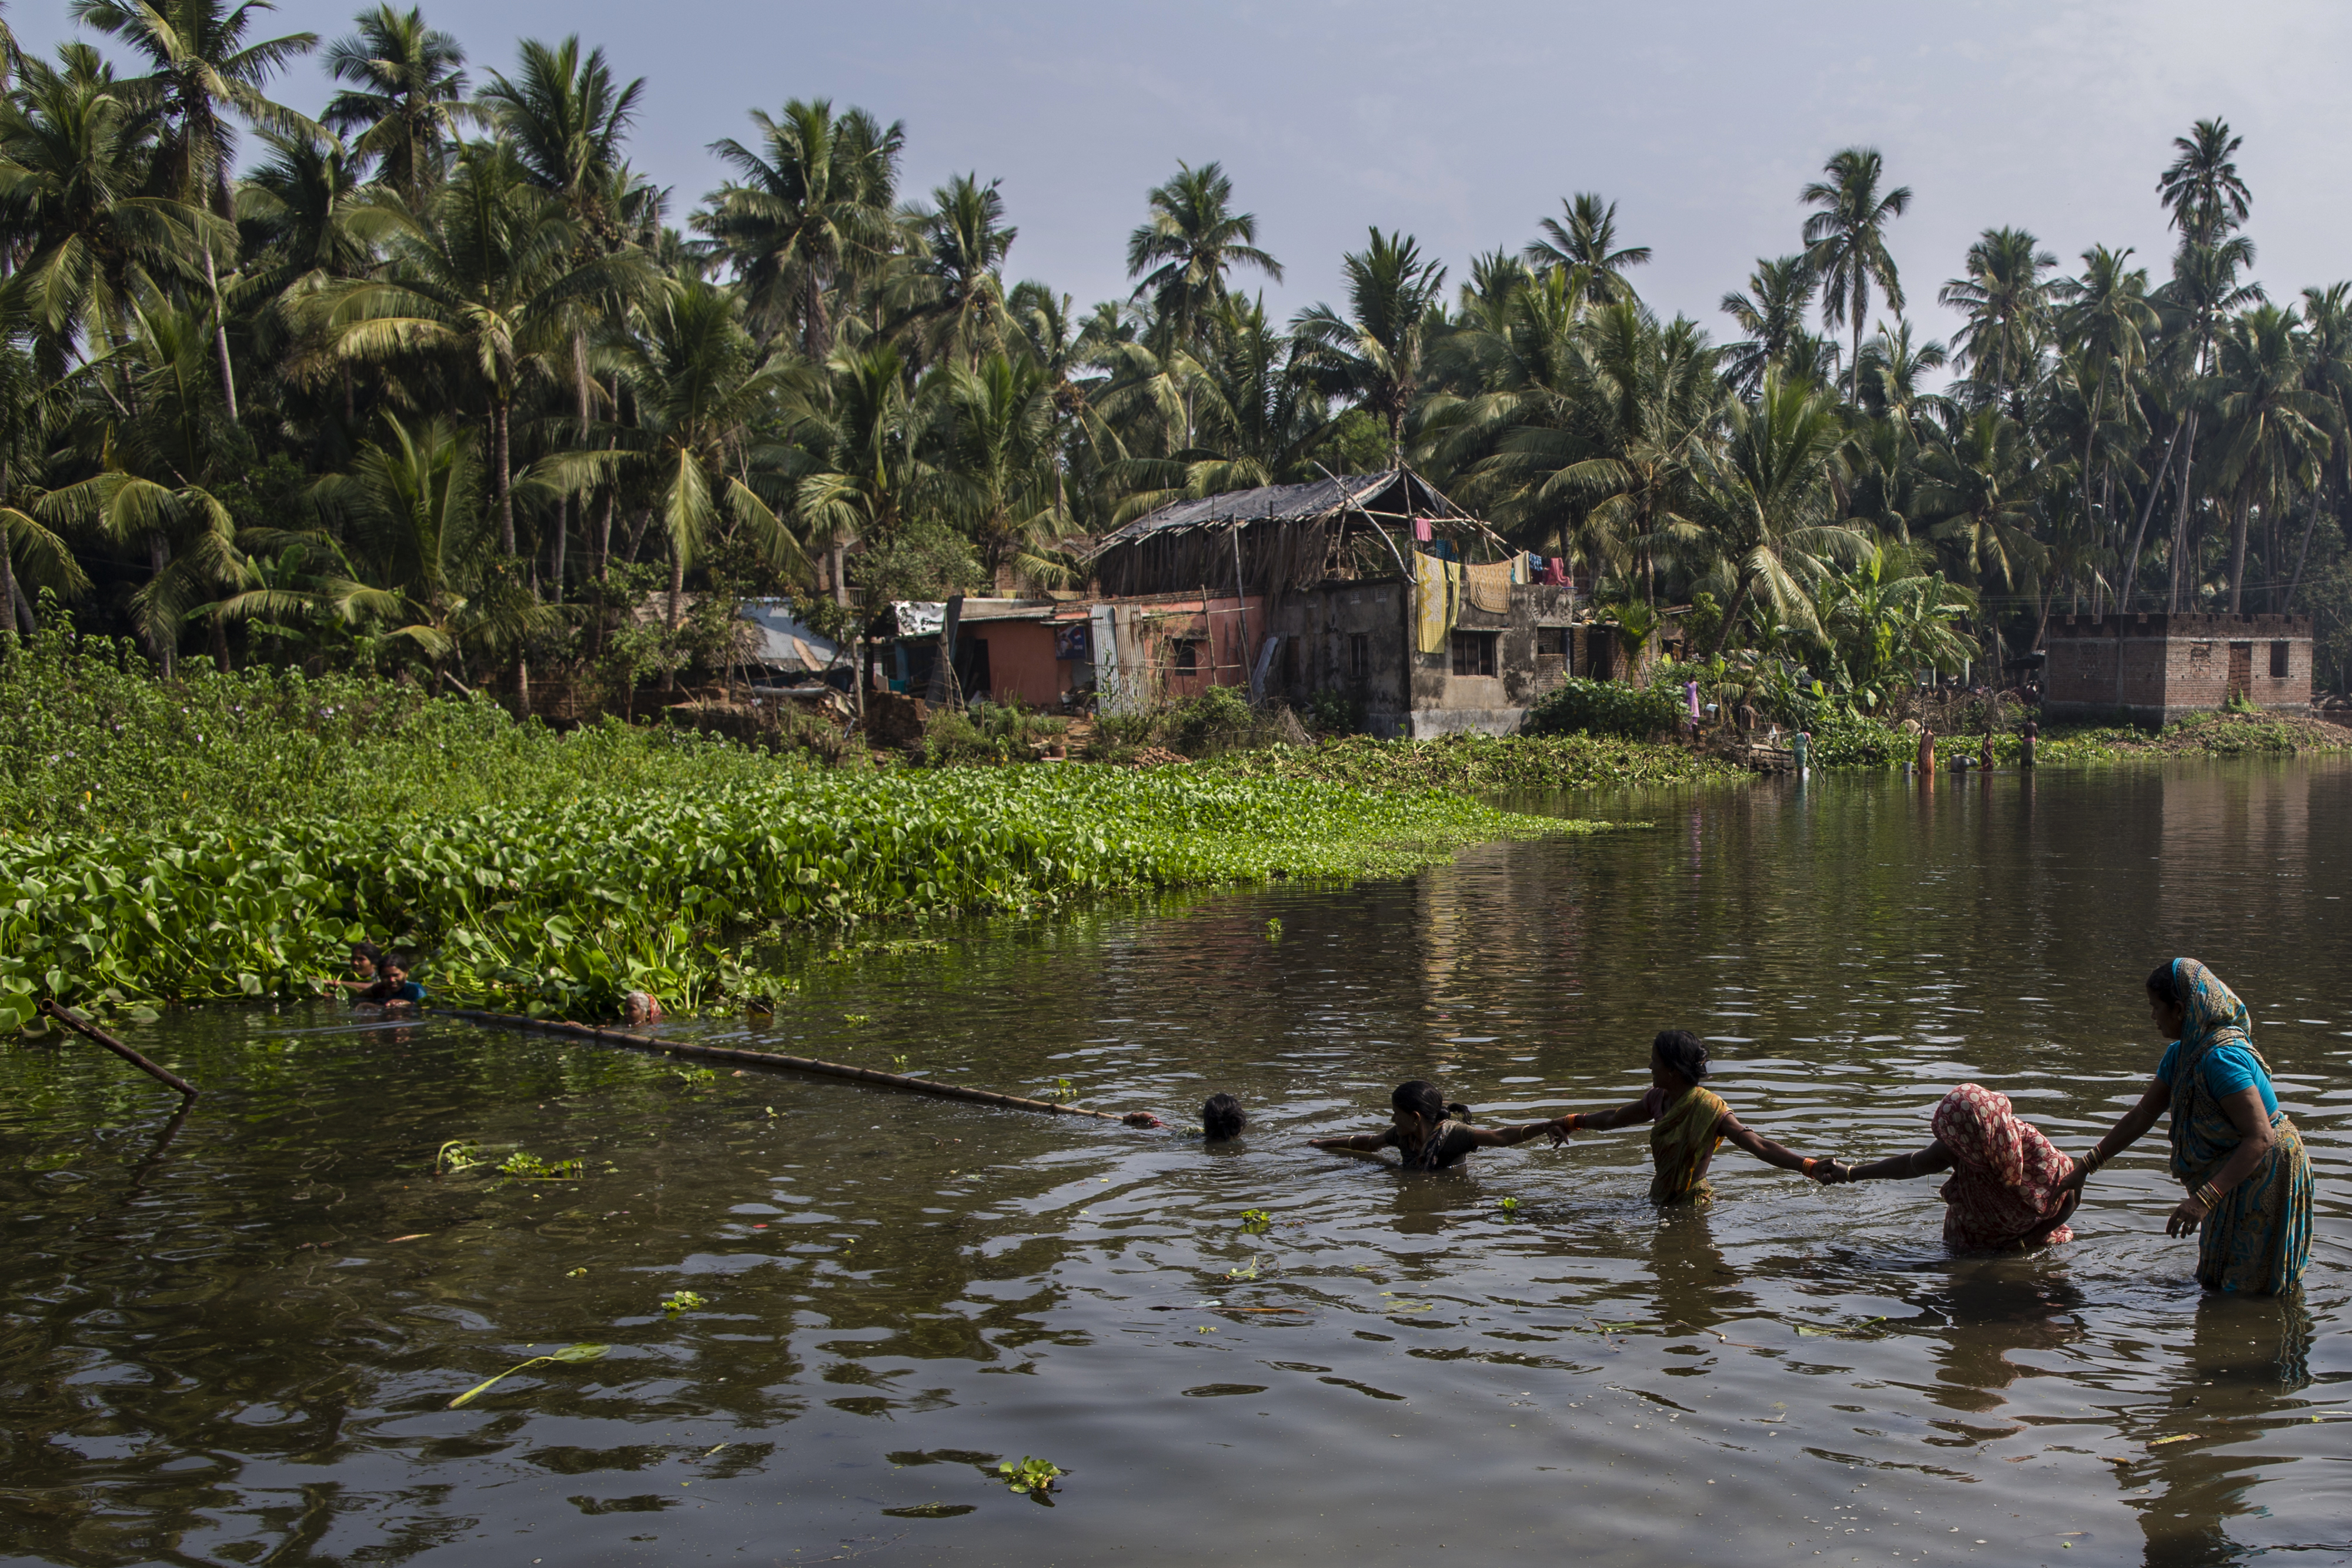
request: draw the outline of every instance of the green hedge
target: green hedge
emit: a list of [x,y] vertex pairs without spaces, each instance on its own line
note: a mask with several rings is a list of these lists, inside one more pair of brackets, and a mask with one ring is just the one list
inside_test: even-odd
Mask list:
[[1639,687],[1623,683],[1570,677],[1530,707],[1522,724],[1523,733],[1533,735],[1592,734],[1643,740],[1675,732],[1685,716],[1682,705],[1669,690]]

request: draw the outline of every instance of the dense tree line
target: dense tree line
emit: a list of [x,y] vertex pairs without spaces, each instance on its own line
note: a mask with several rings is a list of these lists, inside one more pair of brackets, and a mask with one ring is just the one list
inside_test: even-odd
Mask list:
[[[2164,264],[2094,245],[2071,272],[2032,233],[1987,230],[1937,295],[1965,319],[1950,345],[1916,336],[1888,237],[1913,199],[1868,149],[1838,152],[1791,214],[1797,245],[1722,298],[1729,333],[1650,310],[1612,203],[1578,193],[1522,247],[1477,256],[1457,287],[1412,235],[1373,230],[1344,264],[1346,298],[1276,322],[1249,286],[1283,276],[1219,165],[1184,166],[1146,194],[1127,249],[1134,292],[1085,309],[1040,281],[1006,282],[1016,232],[996,184],[971,173],[921,195],[901,189],[902,125],[822,100],[790,100],[712,147],[720,182],[685,212],[627,162],[642,85],[577,39],[522,42],[508,69],[481,69],[417,11],[380,5],[322,47],[337,91],[311,115],[270,98],[271,79],[321,38],[268,31],[260,0],[72,0],[84,37],[42,60],[1,39],[0,153],[0,609],[29,631],[45,596],[140,638],[152,654],[412,669],[458,684],[553,664],[636,677],[692,654],[686,591],[792,592],[828,625],[855,600],[1083,581],[1075,543],[1171,499],[1408,462],[1528,549],[1566,557],[1632,624],[1689,602],[1706,651],[1786,651],[1861,690],[1920,657],[1999,659],[2032,648],[2049,614],[2137,609],[2315,610],[2336,680],[2352,662],[2346,502],[2352,486],[2352,285],[2275,298],[2254,280],[2251,198],[2225,122],[2199,121],[2156,182],[2176,247]],[[666,589],[666,618],[625,613]]]

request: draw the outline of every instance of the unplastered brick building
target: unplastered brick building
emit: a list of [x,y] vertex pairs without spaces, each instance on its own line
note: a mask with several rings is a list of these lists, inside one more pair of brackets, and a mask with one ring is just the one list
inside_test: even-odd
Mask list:
[[2139,724],[2159,725],[2221,707],[2237,695],[2265,710],[2307,710],[2312,699],[2313,645],[2310,617],[2294,615],[2140,612],[2127,615],[2053,617],[2045,633],[2044,715],[2053,720],[2102,721],[2122,716]]

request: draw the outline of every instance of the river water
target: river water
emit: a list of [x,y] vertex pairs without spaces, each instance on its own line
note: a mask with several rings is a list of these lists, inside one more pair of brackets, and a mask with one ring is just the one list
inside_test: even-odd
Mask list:
[[[2352,1561],[2352,1205],[2351,767],[2250,764],[1914,783],[1888,777],[1549,805],[1655,823],[1601,839],[1489,846],[1410,881],[1196,897],[955,928],[944,940],[824,964],[771,1023],[679,1023],[675,1031],[905,1070],[1183,1119],[1213,1088],[1239,1093],[1254,1121],[1239,1145],[957,1104],[784,1074],[682,1076],[679,1062],[447,1021],[356,1030],[349,1009],[206,1009],[129,1031],[205,1090],[182,1125],[160,1089],[82,1043],[0,1050],[0,1562],[457,1563],[1387,1562],[2220,1563],[2294,1549],[2300,1563]],[[2161,1130],[2095,1182],[2072,1243],[2032,1259],[1948,1257],[1933,1180],[1823,1190],[1724,1149],[1706,1207],[1656,1211],[1639,1131],[1477,1155],[1465,1171],[1427,1177],[1301,1146],[1310,1134],[1379,1127],[1391,1082],[1430,1075],[1490,1122],[1619,1103],[1642,1091],[1647,1037],[1679,1024],[1712,1040],[1719,1089],[1750,1124],[1802,1151],[1870,1156],[1924,1145],[1927,1110],[1952,1082],[1982,1081],[2074,1150],[2137,1096],[2157,1057],[2139,978],[2176,951],[2202,956],[2240,990],[2319,1170],[2318,1243],[2298,1298],[2203,1299],[2189,1244],[2165,1239]],[[433,1170],[446,1141],[586,1164],[572,1182]],[[530,1367],[455,1411],[451,1397],[516,1362],[578,1342],[610,1345],[602,1360]],[[1045,1507],[992,1479],[998,1463],[1034,1456],[1067,1471]]]

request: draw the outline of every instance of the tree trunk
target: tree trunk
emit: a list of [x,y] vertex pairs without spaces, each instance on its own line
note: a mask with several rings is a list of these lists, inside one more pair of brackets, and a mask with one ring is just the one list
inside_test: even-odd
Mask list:
[[2177,423],[2167,445],[2164,457],[2157,473],[2150,477],[2150,488],[2135,529],[2126,564],[2126,573],[2116,609],[2119,614],[2131,613],[2135,596],[2137,573],[2147,528],[2161,494],[2165,479],[2170,473],[2173,452],[2184,425]]
[[[0,614],[13,629],[18,615],[17,603],[19,596],[13,567],[13,541],[6,537],[6,522],[0,520]],[[31,628],[26,627],[26,634],[30,635]]]
[[616,489],[610,489],[606,495],[601,520],[597,570],[599,581],[608,579],[611,555],[613,525],[617,494]]
[[2312,500],[2311,508],[2296,564],[2284,597],[2274,608],[2292,614],[2295,598],[2307,560],[2309,549],[2315,524],[2324,507],[2326,491],[2324,478]]
[[2251,497],[2241,501],[2237,508],[2232,532],[2229,611],[2232,614],[2241,613],[2242,578],[2247,547]]
[[506,400],[499,399],[493,404],[493,444],[494,477],[499,518],[501,544],[504,553],[510,558],[517,554],[517,541],[511,492],[509,434],[509,411]]
[[2188,418],[2177,508],[2168,609],[2176,613],[2180,610],[2184,559],[2187,553],[2188,520],[2199,413],[2193,409]]
[[850,601],[845,577],[845,546],[836,541],[829,551],[829,569],[836,604],[846,609]]
[[[680,621],[685,565],[683,553],[673,541],[672,551],[673,570],[667,606],[667,625],[670,632],[675,632]],[[662,690],[667,694],[676,690],[676,660],[674,648],[666,651],[662,685]]]
[[37,632],[38,625],[36,612],[20,582],[15,580],[12,573],[10,584],[10,596],[13,602],[13,613],[26,636],[29,638]]
[[1738,617],[1743,611],[1750,593],[1751,580],[1743,575],[1740,580],[1733,600],[1727,608],[1713,646],[1708,653],[1708,663],[1712,663],[1720,656]]
[[559,497],[550,567],[551,584],[553,601],[559,603],[563,602],[569,519],[569,496]]
[[[175,639],[158,634],[150,637],[150,648],[159,665],[163,678],[172,679],[175,673]],[[159,578],[167,568],[170,560],[169,546],[161,534],[150,534],[149,538],[151,582]]]
[[216,275],[215,264],[208,243],[205,247],[205,274],[215,309],[215,331],[216,353],[227,414],[233,423],[238,421],[239,413],[229,349],[226,336],[225,311]]

